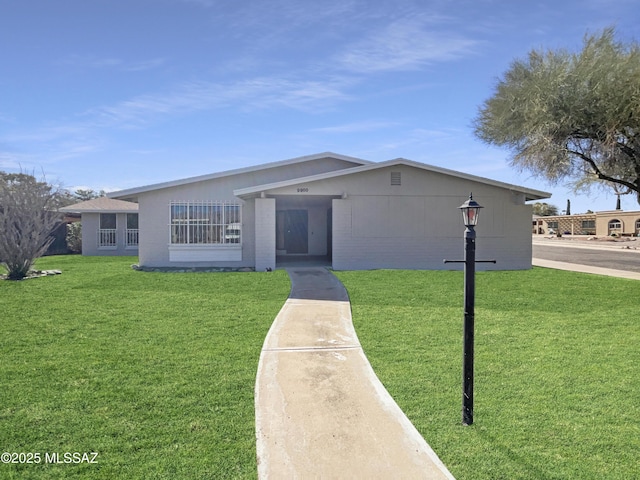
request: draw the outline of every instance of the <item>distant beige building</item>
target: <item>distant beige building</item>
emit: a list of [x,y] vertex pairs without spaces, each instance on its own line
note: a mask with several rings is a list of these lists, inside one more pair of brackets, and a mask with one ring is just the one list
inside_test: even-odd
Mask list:
[[533,223],[533,233],[545,235],[558,233],[563,234],[605,236],[617,235],[622,236],[640,236],[640,211],[632,211],[612,210],[585,214],[549,216],[534,216]]

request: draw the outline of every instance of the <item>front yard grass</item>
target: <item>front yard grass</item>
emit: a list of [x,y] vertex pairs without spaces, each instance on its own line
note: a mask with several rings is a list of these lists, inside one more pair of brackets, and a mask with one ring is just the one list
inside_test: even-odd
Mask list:
[[[0,464],[0,479],[57,479],[82,478],[101,479],[256,478],[253,390],[260,349],[270,325],[289,294],[289,281],[285,272],[257,273],[145,273],[131,270],[132,258],[65,256],[39,259],[37,269],[62,269],[63,275],[16,282],[0,281],[0,452],[40,452],[40,464]],[[64,452],[97,452],[97,464],[45,464],[44,454],[58,452],[62,462]]]
[[474,426],[461,426],[461,391],[463,278],[461,272],[387,271],[361,272],[335,272],[349,291],[356,331],[372,366],[390,393],[457,479],[640,479],[640,411],[638,374],[640,367],[639,283],[635,281],[537,268],[527,272],[478,272],[476,297],[475,392]]
[[[267,273],[181,274],[136,272],[128,268],[133,259],[71,256],[40,259],[38,269],[63,269],[63,275],[16,282],[0,281],[0,452],[40,452],[40,464],[0,464],[0,479],[256,478],[253,392],[259,352],[268,329],[290,291],[285,271]],[[640,361],[638,282],[537,268],[521,272],[483,272],[477,273],[475,423],[470,428],[461,426],[462,272],[379,271],[336,273],[349,291],[357,333],[378,376],[457,479],[639,479],[637,460],[640,444],[638,368]],[[98,452],[97,464],[44,464],[44,454],[68,452]]]

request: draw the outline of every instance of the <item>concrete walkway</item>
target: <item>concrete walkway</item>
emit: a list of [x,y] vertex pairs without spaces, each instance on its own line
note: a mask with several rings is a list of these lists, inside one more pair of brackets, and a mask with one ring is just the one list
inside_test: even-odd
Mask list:
[[335,276],[323,267],[300,267],[287,269],[292,282],[292,288],[289,298],[276,318],[265,340],[259,363],[255,392],[258,473],[260,479],[302,479],[311,478],[334,479],[454,479],[450,473],[400,409],[377,378],[364,354],[352,325],[350,305],[346,290]]

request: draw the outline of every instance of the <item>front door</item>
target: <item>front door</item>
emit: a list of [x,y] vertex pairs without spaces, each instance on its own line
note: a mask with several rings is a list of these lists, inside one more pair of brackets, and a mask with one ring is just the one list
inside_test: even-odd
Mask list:
[[287,254],[308,254],[308,210],[285,210],[284,233],[284,241]]

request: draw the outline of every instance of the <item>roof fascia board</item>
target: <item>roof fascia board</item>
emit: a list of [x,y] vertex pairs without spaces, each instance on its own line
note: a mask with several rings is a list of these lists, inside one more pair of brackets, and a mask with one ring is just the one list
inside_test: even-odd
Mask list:
[[366,160],[330,152],[321,153],[298,157],[290,159],[225,171],[186,178],[172,181],[164,182],[107,193],[108,198],[116,198],[129,197],[150,191],[174,187],[236,175],[253,172],[311,161],[324,158],[332,158],[364,165],[373,163]]
[[70,205],[59,209],[60,212],[83,213],[97,213],[101,212],[118,213],[134,213],[138,212],[138,204],[136,203],[114,199],[110,199],[107,197],[100,197]]
[[[281,188],[314,181],[318,181],[353,173],[361,172],[370,169],[371,165],[362,165],[364,166],[350,168],[332,172],[328,172],[320,174],[292,179],[274,183],[255,186],[234,190],[234,195],[239,197],[256,194],[266,190]],[[338,172],[342,175],[337,175]]]
[[396,165],[404,165],[460,178],[490,185],[525,194],[528,200],[534,200],[548,198],[552,197],[550,193],[507,183],[493,180],[440,167],[425,164],[409,160],[403,158],[400,158],[378,163],[371,163],[357,167],[305,177],[279,182],[234,190],[234,195],[239,197],[248,196],[272,189],[292,186],[298,184],[316,181],[378,169]]
[[527,200],[532,200],[550,198],[552,193],[499,181],[458,171],[436,166],[424,164],[402,158],[399,158],[391,161],[432,171],[486,184],[495,186],[516,192],[528,194],[535,197]]
[[71,206],[59,208],[59,212],[72,213],[138,213],[138,209],[126,209],[120,208],[99,207],[80,207],[75,209],[73,205]]

